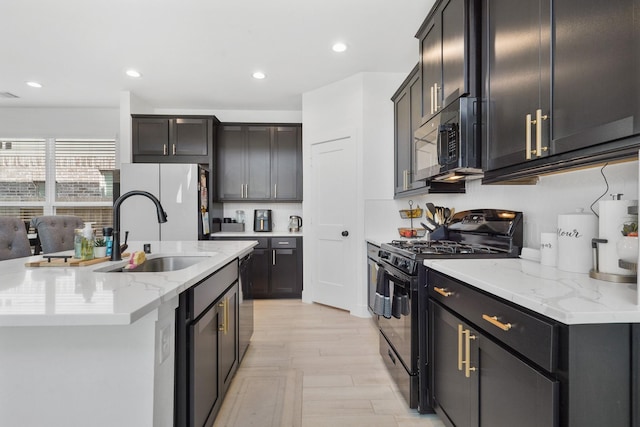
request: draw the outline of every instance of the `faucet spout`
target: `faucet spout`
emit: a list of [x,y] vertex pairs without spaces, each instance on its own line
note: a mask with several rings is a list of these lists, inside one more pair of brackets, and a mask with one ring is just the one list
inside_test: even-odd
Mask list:
[[148,192],[139,190],[134,190],[126,193],[117,198],[114,203],[113,208],[113,249],[111,257],[111,261],[116,261],[121,260],[120,243],[120,208],[122,203],[129,197],[137,195],[144,196],[150,199],[156,206],[158,222],[163,223],[167,222],[167,215],[159,200],[155,196]]

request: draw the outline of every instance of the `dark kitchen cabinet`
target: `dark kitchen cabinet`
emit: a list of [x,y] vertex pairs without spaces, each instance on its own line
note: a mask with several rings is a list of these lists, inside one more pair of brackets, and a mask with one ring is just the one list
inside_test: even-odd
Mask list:
[[225,237],[212,234],[210,240],[253,240],[258,241],[258,245],[254,248],[250,273],[250,278],[252,285],[253,299],[301,298],[303,285],[303,254],[301,237]]
[[630,156],[640,145],[640,83],[637,77],[640,70],[640,32],[634,18],[640,11],[640,0],[618,0],[604,3],[596,0],[553,2],[549,0],[527,1],[483,0],[482,52],[484,151],[485,182],[492,182],[530,176],[540,173]]
[[273,135],[273,139],[271,151],[271,181],[273,184],[273,199],[280,201],[298,201],[302,200],[302,161],[301,138],[301,128],[298,126],[276,126],[272,128]]
[[448,426],[490,426],[494,427],[531,426],[595,427],[605,425],[635,427],[637,423],[632,414],[633,403],[637,399],[631,392],[636,382],[632,327],[628,324],[598,324],[564,325],[494,296],[433,270],[428,270],[428,307],[430,378],[430,392],[435,410]]
[[421,26],[416,36],[420,41],[420,70],[422,90],[423,122],[427,121],[441,110],[459,97],[477,92],[478,77],[476,64],[477,52],[477,25],[478,13],[476,0],[443,0],[436,4]]
[[218,129],[216,165],[217,164],[218,201],[302,201],[301,125],[272,125],[222,124]]
[[132,153],[134,162],[172,163],[210,163],[213,146],[214,127],[219,122],[214,116],[186,116],[180,117],[152,115],[132,115]]
[[412,151],[414,132],[421,125],[422,115],[422,95],[421,80],[417,64],[391,99],[394,103],[394,138],[395,170],[394,193],[396,197],[403,197],[406,192],[425,187],[427,183],[423,180],[414,180]]
[[238,306],[239,302],[238,263],[237,258],[180,295],[176,316],[175,404],[174,417],[174,425],[178,427],[211,427],[239,364],[238,349]]
[[495,344],[491,340],[439,305],[432,302],[430,308],[432,314],[433,330],[434,365],[438,368],[434,370],[433,381],[433,393],[438,412],[453,426],[492,426],[497,427],[520,426],[525,427],[558,426],[558,381],[546,377],[535,368]]

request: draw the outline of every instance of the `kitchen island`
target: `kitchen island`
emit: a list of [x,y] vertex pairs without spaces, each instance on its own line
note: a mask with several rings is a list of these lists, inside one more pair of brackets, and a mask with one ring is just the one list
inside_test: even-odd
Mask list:
[[[126,261],[102,263],[83,267],[25,267],[25,262],[39,260],[40,256],[10,260],[0,262],[0,413],[0,425],[5,426],[165,426],[173,426],[173,407],[175,340],[175,312],[180,294],[233,260],[251,252],[256,241],[223,242],[194,241],[190,242],[151,242],[152,256],[178,255],[202,256],[204,260],[181,270],[158,273],[116,273],[99,271],[106,267],[124,265]],[[129,252],[142,249],[143,242],[129,242]]]

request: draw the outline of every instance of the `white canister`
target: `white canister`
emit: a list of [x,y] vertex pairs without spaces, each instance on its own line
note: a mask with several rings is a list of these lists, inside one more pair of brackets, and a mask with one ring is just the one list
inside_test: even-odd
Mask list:
[[564,271],[583,273],[588,273],[593,267],[593,258],[592,239],[598,237],[598,221],[595,215],[583,212],[583,209],[579,209],[574,213],[558,215],[557,239],[558,243],[557,268]]
[[557,242],[558,242],[556,233],[541,233],[540,256],[540,263],[543,265],[552,266],[556,266],[557,262],[557,255],[558,251]]

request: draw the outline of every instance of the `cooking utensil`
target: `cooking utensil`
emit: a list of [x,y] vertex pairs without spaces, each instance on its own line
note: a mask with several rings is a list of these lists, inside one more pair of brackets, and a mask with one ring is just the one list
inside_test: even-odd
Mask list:
[[451,208],[450,211],[450,215],[448,219],[448,222],[446,223],[450,223],[455,213],[455,208]]
[[[429,203],[426,203],[427,210],[427,214],[431,219],[435,219],[435,215],[436,211],[435,205],[433,203],[427,202]],[[429,215],[430,213],[430,217]]]
[[430,231],[430,232],[435,230],[438,227],[432,223],[431,224],[428,220],[426,224],[422,222],[420,223],[423,227],[424,228]]

